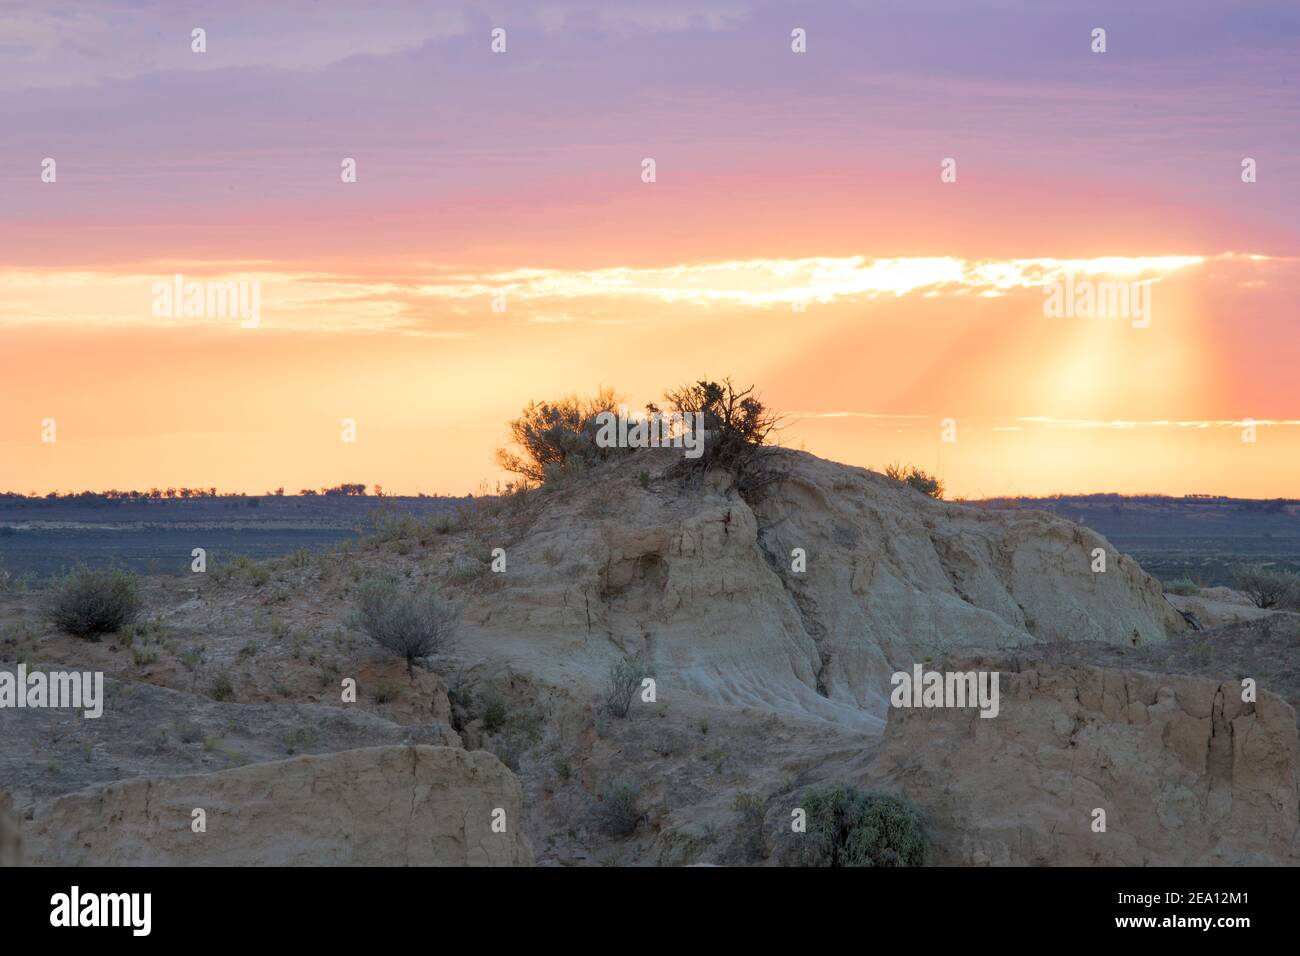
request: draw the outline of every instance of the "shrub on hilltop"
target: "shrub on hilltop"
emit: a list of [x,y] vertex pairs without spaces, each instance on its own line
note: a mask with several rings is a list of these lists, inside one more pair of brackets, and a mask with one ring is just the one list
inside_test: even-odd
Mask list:
[[942,500],[944,493],[943,481],[915,466],[905,466],[898,462],[885,465],[883,472],[890,479],[901,482],[918,491],[930,497]]
[[[764,484],[783,478],[783,473],[772,469],[766,451],[779,427],[781,418],[755,395],[754,385],[739,390],[727,377],[721,383],[703,380],[668,391],[664,397],[671,411],[702,427],[702,453],[696,458],[683,458],[675,468],[681,477],[697,479],[712,469],[722,469],[731,475],[741,496],[750,495]],[[647,407],[651,414],[662,413],[654,404]]]
[[[753,387],[741,389],[725,378],[721,383],[704,379],[665,392],[665,409],[653,403],[647,404],[642,421],[658,420],[656,428],[647,430],[683,449],[683,457],[674,468],[674,476],[695,484],[712,468],[730,472],[740,493],[747,494],[781,475],[770,469],[763,453],[778,427],[780,417],[755,396]],[[627,412],[614,390],[603,388],[592,399],[573,396],[556,401],[530,402],[518,418],[508,423],[512,441],[496,453],[497,464],[534,485],[582,473],[592,466],[617,458],[633,449],[598,445],[597,438],[608,416]],[[648,472],[642,485],[649,485]]]
[[618,413],[620,398],[611,388],[601,388],[592,398],[584,398],[574,395],[554,401],[530,402],[517,418],[508,423],[512,445],[497,450],[496,459],[500,467],[535,484],[584,470],[589,466],[614,458],[626,449],[598,447],[595,440],[599,427],[597,416],[604,412]]

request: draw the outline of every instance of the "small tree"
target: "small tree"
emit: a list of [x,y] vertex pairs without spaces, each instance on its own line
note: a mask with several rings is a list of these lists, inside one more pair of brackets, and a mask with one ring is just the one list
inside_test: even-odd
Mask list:
[[1300,600],[1300,577],[1286,572],[1270,569],[1258,564],[1243,566],[1237,569],[1235,574],[1237,589],[1243,591],[1256,606],[1262,609],[1287,606]]
[[611,715],[621,718],[627,718],[633,697],[649,673],[646,667],[638,660],[625,657],[611,665],[608,678],[605,702],[605,708]]
[[52,589],[43,608],[45,618],[63,632],[86,639],[98,639],[99,635],[118,631],[135,620],[143,606],[136,576],[120,568],[93,570],[79,564]]
[[[664,398],[671,410],[686,417],[688,427],[701,429],[702,453],[696,458],[684,458],[677,467],[679,474],[696,478],[713,468],[724,469],[732,475],[740,492],[745,495],[783,475],[765,467],[765,447],[779,428],[780,417],[755,396],[753,386],[738,390],[728,377],[721,382],[702,380],[666,392]],[[651,415],[660,414],[658,406],[651,404],[646,408]]]
[[359,625],[376,642],[405,660],[410,679],[414,683],[414,667],[426,658],[442,651],[454,635],[457,620],[453,611],[440,600],[432,587],[417,591],[403,589],[393,577],[370,579],[361,586],[356,612]]

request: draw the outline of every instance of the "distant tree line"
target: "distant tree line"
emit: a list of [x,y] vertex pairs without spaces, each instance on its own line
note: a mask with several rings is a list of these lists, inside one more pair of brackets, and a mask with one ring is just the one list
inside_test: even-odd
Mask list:
[[[216,487],[202,488],[176,487],[159,488],[153,487],[147,490],[118,490],[67,492],[52,491],[43,495],[34,491],[26,494],[14,492],[0,492],[0,500],[28,500],[97,501],[128,501],[132,502],[180,499],[184,500],[253,497],[242,491],[219,492]],[[299,496],[358,497],[367,495],[367,485],[363,483],[345,483],[331,487],[323,487],[319,489],[306,488],[299,491]],[[265,493],[265,497],[283,497],[286,489],[280,487]],[[375,485],[375,494],[382,496],[382,486]],[[422,494],[418,497],[428,497]]]

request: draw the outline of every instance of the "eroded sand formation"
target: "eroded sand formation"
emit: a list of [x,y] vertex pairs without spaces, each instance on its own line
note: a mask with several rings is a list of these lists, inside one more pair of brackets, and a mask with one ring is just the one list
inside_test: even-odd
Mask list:
[[[10,790],[28,862],[571,864],[772,863],[790,861],[789,812],[809,786],[838,781],[904,794],[926,813],[934,836],[933,863],[1296,863],[1297,739],[1290,694],[1261,682],[1256,702],[1242,702],[1239,673],[1153,673],[1151,661],[1218,633],[1193,633],[1153,579],[1092,531],[1043,513],[938,502],[877,474],[786,451],[777,453],[787,476],[748,505],[721,479],[689,492],[662,478],[672,453],[646,451],[579,481],[480,511],[452,529],[415,526],[359,549],[275,565],[269,580],[159,580],[150,585],[155,630],[127,646],[89,645],[35,624],[30,597],[0,601],[23,635],[0,644],[0,667],[18,662],[102,670],[112,679],[104,717],[88,722],[67,713],[0,711],[0,786]],[[457,645],[414,684],[349,619],[356,582],[379,568],[442,587],[462,611]],[[972,661],[1001,674],[999,716],[981,720],[973,710],[895,710],[888,705],[892,672]],[[626,720],[600,710],[610,664],[635,655],[655,678],[656,702],[635,701]],[[637,817],[630,832],[610,832],[601,803],[617,783],[637,789]],[[744,832],[733,803],[742,792],[762,804],[760,838]],[[1255,626],[1222,595],[1223,628]],[[211,677],[228,675],[235,700],[212,701]],[[356,704],[341,703],[338,683],[350,675],[362,691]],[[209,807],[207,834],[190,833],[191,807]],[[504,548],[508,569],[497,575],[484,562],[491,548]],[[1097,807],[1107,810],[1107,832],[1090,829]],[[491,831],[493,809],[505,809],[506,832]],[[1094,572],[1097,548],[1105,552],[1106,572]],[[1055,660],[1066,647],[1081,660]]]

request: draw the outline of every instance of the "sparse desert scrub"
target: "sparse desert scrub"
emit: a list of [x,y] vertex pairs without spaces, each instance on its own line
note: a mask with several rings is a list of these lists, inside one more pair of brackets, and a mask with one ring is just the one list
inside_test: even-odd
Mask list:
[[185,649],[179,656],[180,661],[189,671],[196,671],[206,662],[206,647],[202,645],[194,645]]
[[51,588],[43,607],[45,619],[65,633],[88,639],[97,639],[101,635],[114,632],[134,622],[143,607],[138,581],[135,575],[118,568],[92,570],[83,565],[79,565]]
[[[784,473],[774,469],[769,464],[768,447],[780,426],[781,417],[756,397],[754,385],[741,389],[736,387],[728,377],[720,382],[702,380],[667,391],[664,396],[670,410],[695,425],[697,421],[702,433],[695,437],[702,440],[698,457],[683,457],[669,473],[690,483],[698,483],[709,470],[720,469],[732,475],[737,491],[745,498],[765,485],[785,477]],[[649,404],[646,411],[652,415],[662,414],[657,404]]]
[[217,674],[214,678],[209,689],[210,696],[215,700],[223,702],[233,701],[235,697],[235,689],[229,674],[223,671]]
[[541,728],[544,721],[543,713],[532,707],[521,707],[510,711],[502,729],[493,739],[488,749],[492,752],[511,770],[518,774],[522,757],[541,742],[542,736]]
[[456,556],[451,562],[449,577],[450,582],[457,585],[468,584],[481,578],[488,570],[489,566],[473,554],[465,553]]
[[1167,593],[1182,596],[1189,596],[1198,594],[1201,588],[1189,579],[1184,578],[1170,581],[1165,584],[1163,589]]
[[498,733],[505,726],[509,713],[505,700],[499,695],[493,693],[483,694],[480,702],[481,706],[481,719],[484,732],[490,735]]
[[[437,537],[457,531],[457,521],[451,514],[444,512],[423,516],[393,510],[390,506],[383,505],[372,518],[373,534],[363,542],[367,547],[386,546],[394,548],[401,554],[409,553],[415,544],[426,547],[434,543]],[[470,506],[461,504],[462,509]]]
[[611,664],[607,682],[604,707],[609,714],[621,718],[627,718],[633,697],[645,678],[650,675],[644,664],[638,660],[626,657]]
[[732,807],[741,816],[738,825],[740,847],[750,858],[758,858],[764,856],[765,846],[763,834],[764,812],[764,801],[749,791],[742,791],[735,796]]
[[281,738],[281,742],[287,754],[291,756],[315,747],[319,739],[319,734],[315,727],[304,726],[285,731]]
[[810,791],[803,799],[803,807],[807,814],[807,830],[802,840],[801,860],[805,865],[826,867],[919,866],[924,863],[928,842],[922,814],[911,802],[901,797],[879,792],[864,792],[852,786],[834,786]]
[[373,520],[374,532],[371,540],[387,543],[392,543],[410,539],[419,539],[423,530],[422,522],[413,515],[394,513],[385,506],[381,506]]
[[884,465],[883,474],[888,478],[903,483],[928,496],[937,499],[942,499],[944,494],[944,486],[942,481],[936,477],[915,466],[905,466],[900,461]]
[[640,790],[635,784],[623,782],[614,782],[607,786],[593,807],[593,816],[599,829],[612,836],[625,837],[633,834],[644,815],[639,808]]
[[285,557],[285,562],[288,567],[294,569],[304,569],[312,566],[314,562],[314,554],[306,548],[299,547]]
[[191,722],[185,722],[176,725],[175,730],[178,737],[182,743],[189,744],[197,743],[203,739],[203,733],[202,729],[198,724]]
[[[626,412],[625,402],[611,389],[603,388],[590,398],[572,396],[554,401],[531,402],[516,419],[508,423],[512,442],[497,451],[497,464],[525,480],[510,495],[521,506],[526,503],[531,485],[553,488],[581,478],[599,466],[632,453],[636,448],[597,442],[597,437],[608,424],[608,416]],[[766,466],[764,451],[778,427],[780,418],[755,396],[753,387],[739,389],[727,378],[720,383],[703,379],[668,391],[663,395],[668,411],[684,417],[690,431],[688,438],[698,442],[699,455],[685,456],[674,466],[672,477],[698,483],[708,471],[721,468],[732,475],[738,489],[744,495],[781,476]],[[666,414],[652,402],[645,407],[645,415],[653,419]],[[643,471],[636,477],[644,489],[651,484],[650,472]]]
[[360,588],[356,616],[359,626],[376,642],[405,660],[410,679],[414,682],[414,667],[425,659],[444,650],[455,632],[456,618],[453,610],[441,600],[432,588],[416,590],[405,588],[392,577],[377,577],[365,581]]
[[587,467],[625,454],[630,449],[598,447],[595,440],[599,427],[596,417],[603,412],[617,412],[622,400],[612,389],[602,388],[591,399],[573,395],[554,401],[529,402],[518,418],[508,423],[512,444],[497,451],[497,462],[505,470],[520,476],[527,482],[540,484],[580,473]]
[[270,582],[272,575],[270,569],[265,565],[245,555],[236,555],[230,558],[213,562],[207,573],[213,582],[221,587],[241,582],[257,587],[261,587]]
[[1300,603],[1300,575],[1256,565],[1244,565],[1237,569],[1235,575],[1237,589],[1245,593],[1256,606],[1262,609],[1293,607]]

